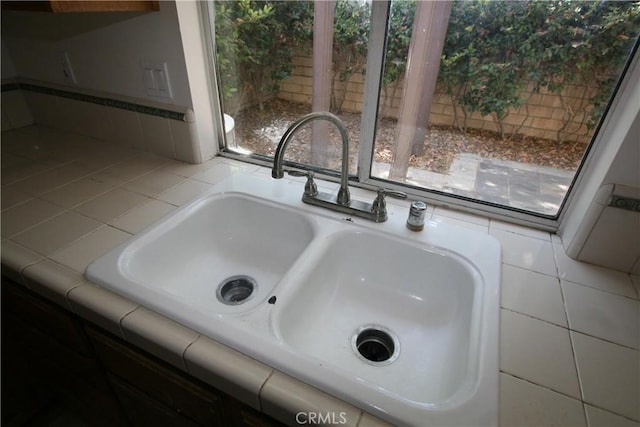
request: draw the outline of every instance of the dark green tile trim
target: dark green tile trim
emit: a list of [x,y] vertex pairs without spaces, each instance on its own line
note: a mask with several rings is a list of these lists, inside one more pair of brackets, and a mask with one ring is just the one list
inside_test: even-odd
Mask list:
[[625,197],[619,196],[614,194],[611,197],[609,204],[609,206],[636,212],[640,212],[640,200],[635,198]]
[[46,94],[105,106],[109,107],[122,109],[173,120],[184,121],[185,114],[183,113],[147,106],[119,100],[94,96],[36,85],[25,83],[10,83],[2,85],[2,91],[5,92],[5,86],[11,86],[7,90],[19,89]]
[[5,92],[19,89],[19,85],[20,84],[12,82],[14,83],[5,83],[1,85],[1,92]]

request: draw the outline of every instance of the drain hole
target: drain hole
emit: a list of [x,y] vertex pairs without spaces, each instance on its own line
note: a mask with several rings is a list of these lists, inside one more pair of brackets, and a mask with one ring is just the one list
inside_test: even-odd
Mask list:
[[236,275],[226,279],[218,286],[216,294],[219,301],[227,305],[237,305],[247,301],[253,293],[256,287],[256,281],[251,277],[244,275]]
[[355,340],[354,345],[355,349],[360,356],[368,361],[378,364],[386,364],[390,363],[397,358],[398,352],[398,347],[397,340],[388,332],[378,328],[368,327],[363,329],[355,335]]

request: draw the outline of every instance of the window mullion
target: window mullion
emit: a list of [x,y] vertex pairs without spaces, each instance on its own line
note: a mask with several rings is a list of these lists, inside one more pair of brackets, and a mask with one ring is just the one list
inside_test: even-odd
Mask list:
[[384,69],[384,58],[387,34],[388,20],[390,8],[390,1],[372,1],[371,6],[371,23],[364,90],[363,107],[358,158],[358,178],[361,183],[369,180],[372,165],[374,149],[376,127],[380,94]]

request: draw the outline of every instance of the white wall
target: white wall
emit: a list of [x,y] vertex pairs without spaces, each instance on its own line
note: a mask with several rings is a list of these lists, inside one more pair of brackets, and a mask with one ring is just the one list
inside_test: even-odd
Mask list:
[[615,269],[640,275],[640,213],[608,206],[611,194],[634,198],[640,198],[640,55],[636,54],[624,82],[598,135],[598,140],[588,157],[585,171],[572,193],[572,198],[561,222],[559,231],[567,254],[573,258]]
[[[2,11],[3,77],[12,70],[4,68],[6,46],[15,67],[16,74],[23,78],[58,84],[65,84],[58,62],[58,54],[67,51],[77,81],[76,88],[130,97],[187,107],[192,106],[187,73],[175,1],[160,1],[160,12],[136,13],[89,13],[55,14],[40,12],[24,12]],[[140,65],[143,60],[167,62],[174,100],[146,95]]]

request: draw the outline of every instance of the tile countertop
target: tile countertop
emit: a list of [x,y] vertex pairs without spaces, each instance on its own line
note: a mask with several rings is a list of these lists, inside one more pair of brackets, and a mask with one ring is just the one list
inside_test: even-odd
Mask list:
[[[2,133],[2,253],[2,273],[75,313],[264,412],[282,420],[299,411],[345,411],[348,425],[368,426],[387,425],[371,415],[220,344],[86,280],[82,273],[90,262],[231,174],[249,174],[270,179],[270,169],[219,157],[199,165],[191,165],[134,150],[103,144],[91,138],[34,126]],[[503,255],[500,373],[500,426],[640,426],[640,278],[568,259],[557,235],[438,207],[429,207],[426,218],[490,233],[502,243]],[[389,211],[404,215],[408,210],[408,201],[388,200]],[[373,193],[353,188],[352,197],[372,201]],[[285,183],[302,187],[301,178],[285,178]],[[335,191],[337,184],[320,181],[319,185]]]

